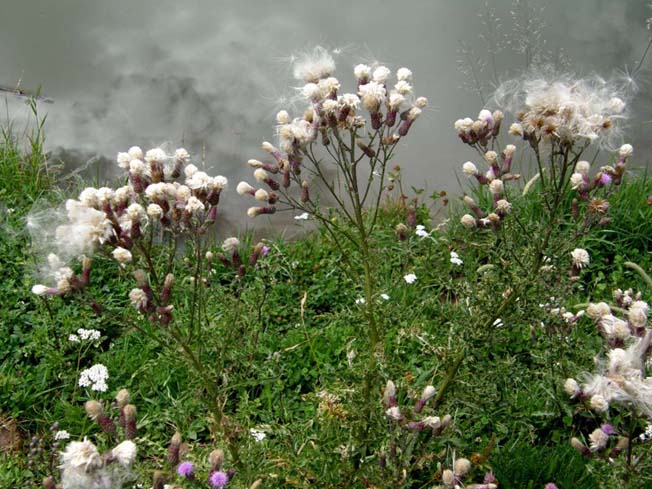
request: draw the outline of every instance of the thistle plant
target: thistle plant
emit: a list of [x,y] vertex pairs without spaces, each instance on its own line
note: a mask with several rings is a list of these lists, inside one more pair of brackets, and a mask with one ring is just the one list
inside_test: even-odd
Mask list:
[[[577,78],[543,70],[503,83],[493,96],[498,110],[482,109],[476,119],[466,117],[455,122],[455,131],[462,142],[473,149],[484,162],[480,165],[468,160],[461,169],[476,184],[472,194],[464,197],[464,202],[471,212],[461,217],[461,224],[473,233],[493,236],[496,244],[493,259],[501,264],[507,283],[501,300],[485,314],[480,315],[475,330],[491,338],[497,320],[509,311],[514,302],[540,284],[545,273],[555,269],[567,270],[568,280],[575,280],[581,268],[588,265],[588,253],[580,248],[572,249],[593,226],[608,224],[609,196],[618,188],[625,174],[627,160],[633,152],[631,145],[620,145],[612,165],[604,165],[596,172],[591,171],[592,164],[582,158],[592,148],[597,150],[613,148],[620,138],[622,123],[627,117],[627,89],[615,81],[606,81],[597,77]],[[513,184],[523,179],[518,164],[528,160],[528,153],[536,164],[537,173],[520,189]],[[465,354],[463,348],[458,354],[438,392],[438,402],[455,376]],[[510,112],[516,119],[509,127],[508,134],[516,139],[515,144],[500,145],[500,133]],[[535,199],[543,212],[534,216],[519,212],[525,199]],[[525,247],[521,246],[523,236],[529,237]],[[568,267],[568,253],[572,258],[572,267]]]
[[[54,466],[50,465],[50,474],[43,479],[42,486],[46,489],[54,489],[59,486],[65,489],[120,489],[126,483],[134,479],[132,470],[137,454],[137,447],[133,440],[136,435],[136,407],[130,403],[130,395],[126,389],[121,389],[116,397],[114,405],[120,416],[118,423],[98,400],[90,400],[86,402],[85,409],[89,417],[95,421],[104,433],[104,439],[108,445],[116,444],[113,448],[101,453],[96,445],[86,438],[81,441],[70,441],[58,455],[61,486],[56,485],[57,478],[53,473]],[[64,430],[60,430],[58,425],[52,427],[53,437],[52,449],[56,450],[61,442],[70,439],[70,434]],[[118,424],[123,427],[118,431]]]
[[[340,81],[333,76],[335,61],[325,49],[319,47],[301,57],[294,66],[294,77],[305,84],[299,90],[307,105],[302,115],[294,118],[283,109],[276,115],[278,146],[266,141],[261,145],[268,158],[264,161],[249,159],[258,187],[242,181],[236,190],[242,195],[250,195],[262,204],[248,209],[248,215],[252,217],[293,210],[316,220],[329,235],[341,252],[344,271],[363,285],[364,325],[360,325],[361,334],[368,339],[368,358],[363,389],[364,406],[361,413],[365,421],[373,414],[374,397],[372,391],[378,377],[378,358],[382,356],[381,346],[385,326],[376,311],[375,300],[379,292],[374,275],[376,255],[374,237],[385,179],[399,142],[407,136],[412,126],[427,104],[426,98],[413,96],[411,71],[406,68],[397,69],[394,77],[387,66],[358,64],[354,69],[357,86],[353,93],[341,93]],[[366,452],[368,427],[358,437],[362,455]]]
[[[63,217],[55,212],[30,218],[29,224],[36,243],[45,243],[51,251],[41,269],[42,275],[51,283],[34,285],[32,292],[46,300],[54,295],[73,300],[99,314],[119,317],[120,321],[173,352],[181,352],[181,358],[199,381],[205,394],[200,395],[212,417],[214,432],[226,437],[235,460],[239,462],[232,432],[226,428],[223,409],[228,389],[222,376],[225,359],[224,346],[214,347],[210,338],[217,334],[222,336],[221,345],[236,344],[242,333],[238,328],[223,328],[208,315],[206,309],[217,268],[222,267],[233,286],[233,303],[224,304],[225,308],[238,303],[243,278],[268,251],[261,242],[248,251],[237,238],[228,238],[218,250],[214,243],[215,225],[220,198],[228,180],[222,176],[211,177],[191,163],[189,153],[180,147],[171,156],[159,147],[145,152],[135,146],[117,156],[118,167],[124,172],[126,184],[118,188],[85,188],[79,198],[66,201]],[[132,282],[133,287],[116,310],[91,293],[92,255],[100,255],[114,262],[123,280]],[[98,391],[107,390],[108,371],[104,365],[99,364],[81,372],[79,385]],[[76,260],[81,261],[81,271],[74,271]]]
[[169,472],[157,471],[154,476],[153,487],[158,487],[163,481],[176,479],[180,484],[171,486],[167,485],[160,487],[174,487],[181,488],[204,487],[219,488],[227,486],[235,476],[236,472],[234,468],[226,469],[224,464],[225,456],[223,449],[215,449],[211,451],[206,460],[207,464],[197,464],[190,460],[190,455],[187,451],[181,452],[182,437],[178,431],[172,438],[168,448],[168,455],[167,459]]
[[[632,289],[625,290],[617,289],[613,294],[613,305],[602,302],[588,304],[584,315],[592,320],[605,342],[604,354],[596,360],[597,373],[582,373],[580,382],[571,377],[565,381],[564,388],[567,394],[585,409],[607,420],[589,435],[587,444],[577,438],[571,439],[571,445],[588,458],[599,457],[609,461],[623,454],[624,462],[623,478],[625,482],[639,472],[638,466],[641,462],[641,456],[635,456],[634,450],[649,439],[645,433],[640,434],[645,423],[649,424],[652,416],[652,378],[649,374],[652,331],[648,324],[648,303],[641,299],[641,293],[634,293]],[[643,272],[647,282],[651,281]]]

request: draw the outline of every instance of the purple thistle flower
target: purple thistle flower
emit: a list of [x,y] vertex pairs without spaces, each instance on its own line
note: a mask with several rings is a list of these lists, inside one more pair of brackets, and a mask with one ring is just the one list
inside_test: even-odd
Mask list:
[[554,483],[547,483],[544,487],[544,489],[558,489],[558,486]]
[[602,186],[605,186],[611,183],[613,179],[612,178],[608,173],[603,173],[600,178],[600,182]]
[[600,429],[601,429],[602,432],[609,436],[617,434],[617,433],[615,429],[611,424],[603,424]]
[[270,249],[268,246],[263,246],[261,250],[261,254],[262,256],[266,256],[269,253]]
[[188,479],[194,478],[193,477],[195,468],[193,462],[187,461],[183,461],[185,462],[180,463],[178,467],[177,468],[177,473],[182,476]]
[[209,478],[209,482],[213,488],[217,488],[224,487],[228,483],[229,479],[227,474],[221,471],[215,471],[211,473]]

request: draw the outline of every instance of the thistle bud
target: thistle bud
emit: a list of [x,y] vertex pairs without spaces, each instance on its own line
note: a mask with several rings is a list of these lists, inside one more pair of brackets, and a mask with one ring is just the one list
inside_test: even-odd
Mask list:
[[460,458],[455,461],[454,468],[454,472],[455,476],[461,479],[465,477],[469,471],[471,467],[471,463],[468,459],[464,458]]
[[453,486],[455,482],[455,477],[453,471],[449,469],[445,469],[442,474],[442,482],[447,486]]
[[415,405],[414,412],[418,413],[422,410],[425,405],[436,393],[436,389],[432,385],[428,385],[424,390],[420,398]]
[[127,404],[123,409],[124,418],[125,422],[124,426],[126,439],[131,440],[137,437],[136,417],[137,411],[135,405],[131,404]]
[[308,183],[306,181],[302,181],[301,186],[301,202],[305,203],[309,201],[310,200]]
[[84,257],[82,261],[82,268],[81,283],[83,286],[87,286],[90,282],[90,278],[91,260],[89,257]]
[[126,389],[121,389],[116,395],[115,399],[118,407],[122,409],[125,406],[129,403],[130,399],[130,395],[128,390]]
[[257,479],[250,487],[250,489],[258,489],[262,484],[262,479]]
[[396,233],[399,240],[400,241],[405,241],[407,237],[407,231],[408,229],[406,225],[402,223],[399,223],[396,227]]
[[56,485],[53,477],[51,476],[47,476],[49,477],[44,478],[42,484],[44,489],[56,489]]
[[179,462],[179,452],[182,441],[181,433],[177,432],[173,435],[168,448],[168,455],[167,459],[168,465],[172,468],[177,466]]
[[591,455],[591,451],[577,438],[573,437],[571,440],[571,446],[584,456],[590,457]]
[[217,471],[221,469],[224,459],[224,454],[223,450],[219,449],[214,449],[216,450],[211,451],[209,455],[210,472]]
[[94,400],[90,400],[85,403],[84,407],[87,414],[91,419],[97,422],[100,427],[105,433],[110,434],[114,433],[116,429],[114,422],[105,414],[104,410],[99,402]]
[[161,292],[160,301],[162,306],[167,305],[170,299],[171,293],[171,289],[174,283],[174,275],[170,272],[165,278],[163,287]]
[[163,472],[158,470],[154,472],[152,489],[164,489],[165,482],[166,480],[165,476]]
[[374,150],[362,142],[362,141],[358,140],[356,143],[357,145],[367,157],[372,158],[374,158],[376,154]]
[[395,385],[392,380],[388,380],[385,389],[383,393],[383,402],[387,410],[388,409],[397,406],[396,389]]
[[249,261],[249,265],[253,267],[257,264],[257,262],[265,247],[264,243],[260,242],[254,247],[254,248],[250,257]]

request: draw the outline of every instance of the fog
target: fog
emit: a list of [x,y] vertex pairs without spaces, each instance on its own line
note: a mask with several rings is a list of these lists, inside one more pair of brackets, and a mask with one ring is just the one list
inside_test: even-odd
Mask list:
[[[457,141],[451,124],[461,116],[475,116],[484,105],[469,70],[469,59],[485,100],[489,98],[494,85],[523,71],[528,63],[549,62],[581,75],[595,72],[609,78],[615,70],[634,74],[640,89],[634,101],[628,141],[636,146],[639,166],[648,164],[649,133],[652,110],[649,84],[651,60],[637,67],[650,35],[645,22],[652,14],[647,0],[554,0],[546,1],[414,0],[399,2],[360,0],[353,2],[260,1],[90,1],[86,0],[34,1],[3,0],[0,24],[0,85],[40,91],[54,102],[38,104],[41,115],[47,114],[46,138],[54,159],[64,160],[66,173],[81,168],[103,180],[112,176],[115,154],[135,144],[147,148],[164,143],[185,148],[215,174],[224,174],[232,183],[226,202],[240,201],[233,189],[238,180],[251,174],[244,162],[261,155],[260,142],[273,137],[274,114],[281,108],[292,108],[297,82],[291,78],[291,62],[297,52],[321,45],[333,52],[344,91],[352,90],[352,67],[359,62],[381,61],[394,69],[404,65],[413,70],[415,93],[429,98],[430,105],[396,155],[408,183],[433,190],[458,190],[456,171],[473,153]],[[23,128],[29,115],[23,99],[5,93],[1,122],[13,121],[15,129]],[[238,209],[232,206],[233,219],[241,220]],[[527,55],[518,48],[528,42]]]

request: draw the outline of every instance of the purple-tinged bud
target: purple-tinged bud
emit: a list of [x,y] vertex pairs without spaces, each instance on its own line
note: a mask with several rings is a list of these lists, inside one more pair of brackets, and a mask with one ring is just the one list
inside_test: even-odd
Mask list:
[[397,117],[398,112],[395,110],[389,110],[385,121],[385,125],[388,127],[392,127],[395,125]]
[[374,150],[365,144],[361,141],[358,140],[356,143],[357,145],[367,157],[372,158],[374,158],[376,154]]
[[571,440],[571,446],[584,456],[589,457],[593,454],[592,453],[578,438],[573,437]]
[[614,458],[621,454],[624,451],[629,447],[630,440],[626,437],[620,437],[616,445],[612,450],[610,453],[610,457]]
[[164,472],[158,470],[154,472],[152,489],[164,489],[165,481],[166,483],[166,478]]
[[90,283],[90,275],[91,265],[92,263],[90,258],[88,257],[84,257],[82,263],[81,285],[86,286]]
[[160,298],[160,302],[162,306],[166,306],[169,302],[171,295],[171,290],[174,283],[174,275],[169,272],[165,278],[163,287],[161,293]]
[[471,197],[467,195],[467,196],[464,197],[464,201],[471,210],[475,213],[477,217],[481,219],[485,217],[486,215],[478,206],[475,202]]
[[212,224],[216,221],[217,213],[217,205],[212,205],[209,209],[206,219],[203,226],[207,226]]
[[402,137],[406,136],[413,123],[415,119],[407,119],[400,124],[397,133]]
[[170,467],[174,467],[178,465],[179,461],[179,454],[180,448],[182,441],[182,437],[180,433],[176,432],[173,436],[169,445],[168,450],[167,462]]
[[408,210],[408,226],[411,228],[415,228],[417,220],[416,215],[416,211],[413,207]]
[[210,469],[211,472],[220,470],[222,466],[224,459],[224,454],[223,450],[219,449],[214,449],[216,450],[211,451],[209,455],[209,459]]
[[84,407],[87,414],[91,419],[97,422],[100,427],[105,433],[110,434],[115,433],[116,429],[115,424],[112,419],[107,416],[103,409],[101,404],[97,401],[93,400],[90,400],[85,403]]
[[572,217],[577,220],[579,216],[579,204],[577,199],[573,197],[571,208]]
[[379,111],[375,111],[370,113],[371,119],[371,123],[372,129],[377,130],[381,129],[382,123],[382,115]]
[[421,412],[426,403],[436,394],[436,390],[434,386],[428,385],[424,390],[420,398],[415,405],[414,412],[417,413]]
[[51,476],[47,477],[43,479],[43,484],[42,484],[44,489],[56,489],[55,479]]
[[407,233],[408,229],[406,225],[402,223],[399,223],[396,227],[396,234],[399,241],[405,241],[407,238]]
[[381,469],[385,469],[386,467],[386,455],[384,452],[380,452],[379,457],[379,465]]
[[131,404],[127,404],[122,410],[124,415],[124,419],[125,439],[132,440],[136,438],[137,434],[136,416],[137,412],[135,405]]
[[305,203],[309,201],[310,200],[308,183],[306,181],[302,181],[301,188],[301,202]]
[[392,380],[388,380],[385,388],[383,394],[383,402],[386,409],[388,409],[397,406],[396,389],[395,385]]
[[272,206],[270,207],[250,207],[247,211],[247,215],[252,218],[259,216],[257,215],[266,214],[273,214],[276,212],[276,208]]
[[282,176],[282,184],[284,188],[288,188],[290,186],[291,182],[290,177],[291,179],[290,171],[288,170],[284,170]]
[[253,267],[254,266],[256,265],[265,247],[264,243],[260,242],[254,247],[254,248],[250,257],[249,261],[249,265]]

